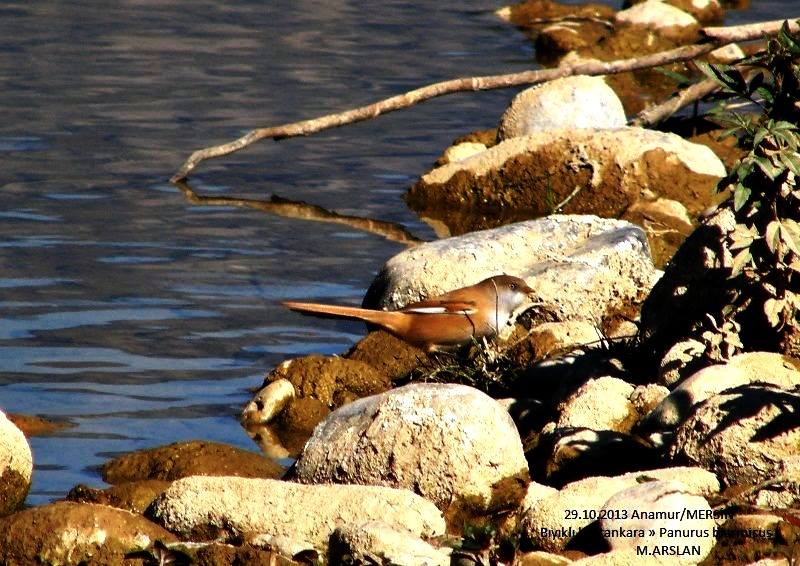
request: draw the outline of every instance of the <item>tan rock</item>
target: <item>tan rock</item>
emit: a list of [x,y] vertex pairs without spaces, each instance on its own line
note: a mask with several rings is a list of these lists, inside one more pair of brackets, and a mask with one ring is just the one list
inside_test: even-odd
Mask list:
[[[749,384],[725,391],[710,398],[696,407],[689,418],[678,428],[669,451],[671,458],[694,463],[718,474],[726,486],[741,484],[758,483],[775,476],[781,462],[797,454],[797,448],[800,443],[800,430],[797,426],[796,414],[800,405],[800,394],[769,385]],[[797,498],[799,484],[795,483],[789,486]]]
[[0,410],[0,515],[6,515],[16,510],[24,502],[30,487],[33,468],[33,460],[31,450],[27,440],[22,432]]
[[280,477],[285,470],[276,463],[255,452],[219,443],[203,441],[189,441],[171,444],[124,455],[107,462],[102,469],[103,478],[107,483],[116,484],[133,481],[153,479],[169,481],[192,475],[237,475],[245,477]]
[[618,378],[606,376],[589,380],[577,390],[559,406],[559,416],[556,422],[556,427],[585,427],[596,431],[611,430],[618,432],[629,432],[638,419],[638,414],[630,399],[635,387]]
[[172,534],[141,516],[127,511],[97,504],[65,502],[57,502],[47,505],[30,508],[0,519],[0,563],[9,565],[20,564],[122,564],[126,554],[147,549],[156,541],[170,543],[176,540]]
[[576,320],[601,321],[617,309],[629,309],[646,295],[657,275],[649,256],[644,234],[640,228],[628,223],[589,216],[561,216],[557,215],[423,244],[398,254],[386,262],[368,291],[365,303],[376,308],[396,308],[426,296],[473,284],[492,275],[504,272],[525,278],[536,291],[535,301],[542,303],[537,309],[550,315],[550,320]]
[[171,531],[205,540],[218,538],[233,539],[249,534],[261,534],[293,540],[297,545],[326,551],[330,536],[341,524],[360,525],[373,520],[379,520],[397,528],[406,528],[417,536],[428,537],[444,534],[445,524],[441,512],[431,503],[409,491],[383,487],[347,485],[306,485],[275,480],[233,477],[216,477],[194,476],[175,481],[153,504],[148,512],[155,520]]
[[463,385],[426,383],[407,385],[380,395],[361,399],[331,413],[315,430],[295,466],[297,480],[306,483],[350,483],[390,486],[412,490],[446,510],[452,504],[482,510],[508,496],[508,482],[520,482],[519,500],[528,478],[528,467],[517,430],[511,418],[501,405],[480,391]]
[[626,116],[619,98],[601,77],[595,77],[578,75],[553,80],[527,89],[516,95],[502,117],[498,133],[498,139],[503,140],[544,131],[587,128],[618,128],[626,125]]

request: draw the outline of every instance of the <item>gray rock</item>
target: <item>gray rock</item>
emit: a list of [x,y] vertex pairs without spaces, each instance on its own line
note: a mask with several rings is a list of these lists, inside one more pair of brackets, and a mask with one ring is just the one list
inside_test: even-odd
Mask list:
[[503,115],[498,132],[498,139],[502,140],[538,132],[563,129],[590,128],[612,128],[626,126],[626,117],[622,104],[614,91],[610,88],[602,77],[586,76],[581,75],[557,79],[525,90],[517,95]]
[[683,548],[699,547],[700,553],[674,557],[676,564],[696,564],[709,554],[716,541],[714,535],[715,521],[709,504],[703,497],[686,492],[682,484],[669,481],[649,481],[625,489],[612,496],[600,510],[600,524],[602,534],[613,550],[628,548],[645,547],[650,551],[668,546]]
[[503,480],[527,482],[527,466],[518,432],[510,416],[499,403],[476,389],[461,384],[410,384],[379,395],[358,400],[333,412],[315,429],[295,467],[298,480],[307,483],[351,483],[389,486],[413,490],[443,509],[454,503],[469,502],[471,508],[482,509],[497,497],[496,488]]
[[0,410],[0,476],[2,480],[0,484],[0,515],[6,515],[16,510],[24,501],[30,487],[33,468],[33,461],[30,447],[23,433]]
[[436,536],[444,533],[445,525],[441,512],[430,502],[408,491],[384,487],[347,485],[306,485],[276,480],[233,477],[192,476],[175,481],[148,509],[148,515],[167,529],[188,538],[193,536],[207,540],[218,538],[229,540],[252,534],[267,535],[274,538],[291,540],[304,547],[326,550],[331,533],[342,524],[360,524],[377,519],[398,528],[406,528],[418,536]]
[[330,545],[331,549],[329,559],[331,563],[342,564],[403,564],[423,566],[450,566],[450,548],[437,548],[405,529],[389,525],[381,521],[372,521],[361,525],[346,525],[338,528],[333,534]]
[[386,262],[370,287],[364,302],[366,306],[394,309],[421,298],[475,283],[495,274],[506,273],[523,277],[536,291],[536,301],[542,303],[541,310],[549,313],[555,321],[582,320],[596,322],[613,309],[641,300],[656,281],[658,275],[651,261],[646,238],[641,228],[627,222],[586,215],[556,215],[422,244],[398,254]]

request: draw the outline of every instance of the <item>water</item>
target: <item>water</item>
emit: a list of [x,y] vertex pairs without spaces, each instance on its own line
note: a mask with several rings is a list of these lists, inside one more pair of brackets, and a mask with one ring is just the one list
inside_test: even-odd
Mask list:
[[[283,310],[279,299],[297,298],[357,303],[380,265],[404,245],[345,226],[287,218],[244,207],[191,205],[167,180],[193,149],[233,139],[253,127],[278,124],[351,108],[435,81],[466,75],[521,71],[530,67],[533,52],[523,35],[494,18],[494,2],[307,2],[203,1],[187,3],[133,0],[116,2],[5,2],[0,9],[0,188],[0,406],[4,411],[47,416],[73,425],[53,435],[30,439],[36,466],[29,504],[61,498],[76,482],[102,486],[97,467],[113,455],[181,440],[206,439],[256,449],[236,421],[241,407],[267,371],[286,358],[314,352],[339,353],[360,336],[360,326],[345,322],[317,322]],[[433,239],[434,233],[405,208],[400,196],[454,137],[475,129],[492,127],[514,91],[450,96],[367,122],[301,139],[260,143],[246,151],[201,165],[191,182],[195,191],[208,196],[265,199],[274,194],[355,215],[398,223],[420,238]],[[755,3],[755,9],[730,15],[736,23],[786,15],[790,2]]]

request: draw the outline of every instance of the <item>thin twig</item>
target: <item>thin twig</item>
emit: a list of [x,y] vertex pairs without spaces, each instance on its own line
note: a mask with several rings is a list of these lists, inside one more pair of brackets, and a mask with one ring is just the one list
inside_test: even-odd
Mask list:
[[560,203],[554,207],[553,212],[555,214],[557,213],[573,199],[584,187],[583,185],[576,185],[573,191]]
[[626,72],[694,59],[728,43],[747,41],[777,34],[785,20],[778,20],[769,22],[724,28],[718,27],[703,28],[703,32],[710,41],[643,56],[607,62],[592,60],[550,69],[527,71],[518,73],[460,78],[432,84],[361,107],[312,119],[276,126],[255,129],[234,141],[194,151],[170,180],[174,183],[183,180],[203,161],[227,155],[243,149],[264,138],[281,139],[307,135],[340,126],[374,118],[382,114],[405,108],[433,98],[457,92],[486,90],[541,83],[561,77],[577,75],[605,75]]

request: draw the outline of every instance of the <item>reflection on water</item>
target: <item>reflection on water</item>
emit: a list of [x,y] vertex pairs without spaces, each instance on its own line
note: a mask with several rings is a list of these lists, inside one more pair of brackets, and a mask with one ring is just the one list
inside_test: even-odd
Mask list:
[[[238,411],[265,372],[290,355],[339,352],[361,335],[361,327],[345,321],[314,321],[284,310],[277,301],[292,298],[357,303],[382,262],[406,245],[344,224],[320,223],[229,205],[195,206],[166,180],[192,150],[235,138],[254,127],[284,123],[359,106],[431,82],[464,75],[522,71],[531,65],[532,51],[522,35],[498,22],[492,13],[502,2],[380,2],[365,10],[361,2],[167,2],[90,0],[77,3],[6,2],[0,8],[0,152],[3,205],[0,209],[0,409],[57,418],[75,425],[31,441],[36,467],[30,504],[61,497],[76,483],[101,484],[96,468],[111,455],[179,440],[206,439],[257,449],[237,422]],[[493,127],[513,91],[451,96],[367,122],[305,138],[263,143],[221,161],[206,164],[191,181],[198,194],[227,198],[266,200],[275,193],[347,216],[397,223],[424,240],[435,235],[402,205],[402,193],[453,138],[474,129]]]

